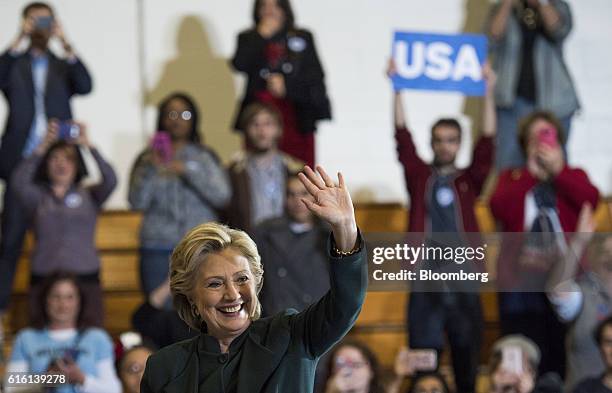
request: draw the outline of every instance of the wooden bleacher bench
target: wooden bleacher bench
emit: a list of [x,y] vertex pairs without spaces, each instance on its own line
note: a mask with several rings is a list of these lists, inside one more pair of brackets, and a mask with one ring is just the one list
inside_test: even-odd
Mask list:
[[[96,241],[102,261],[101,275],[104,292],[106,322],[105,327],[113,336],[130,329],[130,320],[133,312],[143,299],[140,290],[138,267],[138,237],[141,220],[140,214],[128,211],[105,211],[99,219]],[[398,292],[369,292],[360,317],[352,334],[370,345],[378,355],[383,366],[390,367],[400,346],[406,344],[405,323],[405,312],[408,293]],[[358,223],[363,232],[403,232],[407,226],[407,212],[405,207],[399,204],[362,204],[356,206],[356,215]],[[27,315],[26,296],[28,285],[28,256],[31,249],[31,239],[28,239],[23,256],[18,266],[14,288],[14,294],[7,320],[8,346],[12,334],[27,324]],[[485,327],[483,341],[482,360],[486,361],[486,355],[492,343],[498,336],[498,319],[495,293],[484,293],[483,300]],[[610,217],[611,200],[607,200],[600,204],[596,214],[599,231],[612,232],[612,221]],[[491,232],[495,230],[495,224],[484,202],[478,202],[476,213],[482,232]]]

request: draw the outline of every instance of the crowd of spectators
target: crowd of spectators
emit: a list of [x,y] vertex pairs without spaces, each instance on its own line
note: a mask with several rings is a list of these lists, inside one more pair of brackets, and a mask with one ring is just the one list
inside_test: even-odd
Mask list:
[[[189,230],[204,222],[223,222],[249,233],[255,240],[264,270],[260,297],[263,316],[272,316],[289,308],[303,310],[330,291],[328,257],[324,251],[330,229],[307,209],[313,198],[296,175],[306,164],[314,166],[316,122],[331,118],[331,106],[312,32],[297,27],[289,0],[255,0],[252,27],[240,33],[230,67],[247,76],[246,90],[236,112],[235,127],[243,136],[243,146],[225,167],[199,130],[200,111],[192,96],[176,91],[159,102],[157,123],[149,145],[136,157],[131,170],[127,200],[133,210],[142,212],[138,271],[144,300],[133,315],[132,324],[141,339],[116,351],[104,327],[103,294],[95,235],[97,216],[118,182],[112,165],[94,145],[95,137],[71,111],[71,97],[92,91],[92,76],[64,33],[55,10],[48,3],[34,2],[23,8],[19,35],[0,57],[0,85],[8,105],[8,116],[0,147],[0,178],[5,182],[0,239],[0,344],[2,340],[1,318],[9,306],[15,272],[27,229],[35,235],[29,270],[28,314],[31,325],[16,334],[5,372],[63,373],[69,383],[53,391],[138,393],[146,361],[155,350],[195,335],[178,315],[169,284],[169,261],[175,247]],[[417,152],[401,91],[393,93],[394,136],[410,202],[407,232],[421,233],[426,244],[438,242],[440,233],[455,246],[473,243],[480,231],[474,209],[492,173],[496,176],[488,204],[502,236],[497,266],[500,336],[491,350],[488,368],[489,392],[541,393],[545,392],[604,393],[612,390],[612,237],[594,235],[594,213],[601,195],[584,170],[568,165],[567,149],[572,117],[580,107],[572,78],[563,58],[563,42],[572,30],[572,12],[566,0],[499,0],[491,9],[484,32],[489,36],[491,61],[482,68],[487,90],[482,100],[482,120],[468,168],[457,168],[456,159],[465,134],[457,118],[436,118],[430,130],[432,161],[424,161]],[[342,341],[327,354],[318,371],[317,391],[328,393],[399,393],[409,380],[409,393],[475,393],[477,389],[484,324],[479,292],[423,288],[412,287],[406,312],[407,343],[399,343],[393,376],[385,379],[373,350],[357,340]],[[452,384],[441,372],[439,359],[449,350],[453,373]],[[64,53],[56,54],[48,47],[51,40],[58,40]],[[396,67],[390,61],[388,73],[392,78]],[[5,392],[21,391],[7,385]]]

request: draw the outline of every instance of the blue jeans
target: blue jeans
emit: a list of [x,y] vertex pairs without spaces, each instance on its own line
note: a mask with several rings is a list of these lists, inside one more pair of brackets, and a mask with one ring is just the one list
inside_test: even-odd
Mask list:
[[[518,141],[518,123],[524,117],[537,109],[533,102],[517,97],[514,104],[511,108],[497,108],[497,122],[498,124],[496,136],[496,168],[500,170],[525,166],[525,158]],[[572,115],[559,119],[564,130],[564,140],[567,142],[569,138]],[[564,145],[564,150],[567,161],[567,155],[566,146]]]
[[[172,249],[160,248],[140,248],[140,270],[141,288],[147,297],[169,277],[169,271],[170,257],[172,253]],[[171,300],[166,304],[167,308],[171,308]]]

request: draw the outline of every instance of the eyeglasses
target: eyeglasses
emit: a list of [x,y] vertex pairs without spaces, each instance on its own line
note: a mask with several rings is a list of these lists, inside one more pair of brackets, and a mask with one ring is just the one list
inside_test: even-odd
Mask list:
[[186,110],[180,113],[176,111],[170,111],[167,115],[169,119],[173,120],[177,120],[180,118],[179,117],[183,120],[187,121],[191,120],[192,116],[191,112]]
[[356,369],[364,367],[369,365],[369,363],[365,361],[353,361],[349,359],[339,358],[338,358],[335,363],[336,367],[339,369],[345,368]]

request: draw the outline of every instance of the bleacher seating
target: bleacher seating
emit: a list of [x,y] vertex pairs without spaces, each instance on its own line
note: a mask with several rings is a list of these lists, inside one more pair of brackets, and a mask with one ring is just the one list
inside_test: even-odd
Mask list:
[[[130,317],[133,311],[143,300],[139,288],[138,265],[138,232],[141,220],[140,214],[127,211],[106,211],[100,216],[96,240],[102,260],[102,280],[104,289],[106,329],[113,335],[130,329]],[[369,292],[361,315],[352,334],[370,344],[380,358],[382,364],[387,367],[392,366],[394,357],[400,345],[406,344],[405,323],[405,308],[408,294],[399,292]],[[405,230],[407,221],[406,207],[398,204],[362,204],[355,207],[358,224],[363,232],[401,232]],[[23,255],[18,267],[11,308],[6,319],[7,343],[10,347],[10,336],[27,324],[26,297],[28,285],[28,257],[32,243],[29,237]],[[485,355],[498,334],[498,319],[495,293],[484,293],[483,301],[485,323],[484,342],[481,360],[486,361]],[[612,221],[610,215],[611,199],[600,204],[596,214],[599,231],[612,232]],[[495,224],[485,204],[479,201],[476,212],[482,232],[492,232],[495,228]]]

